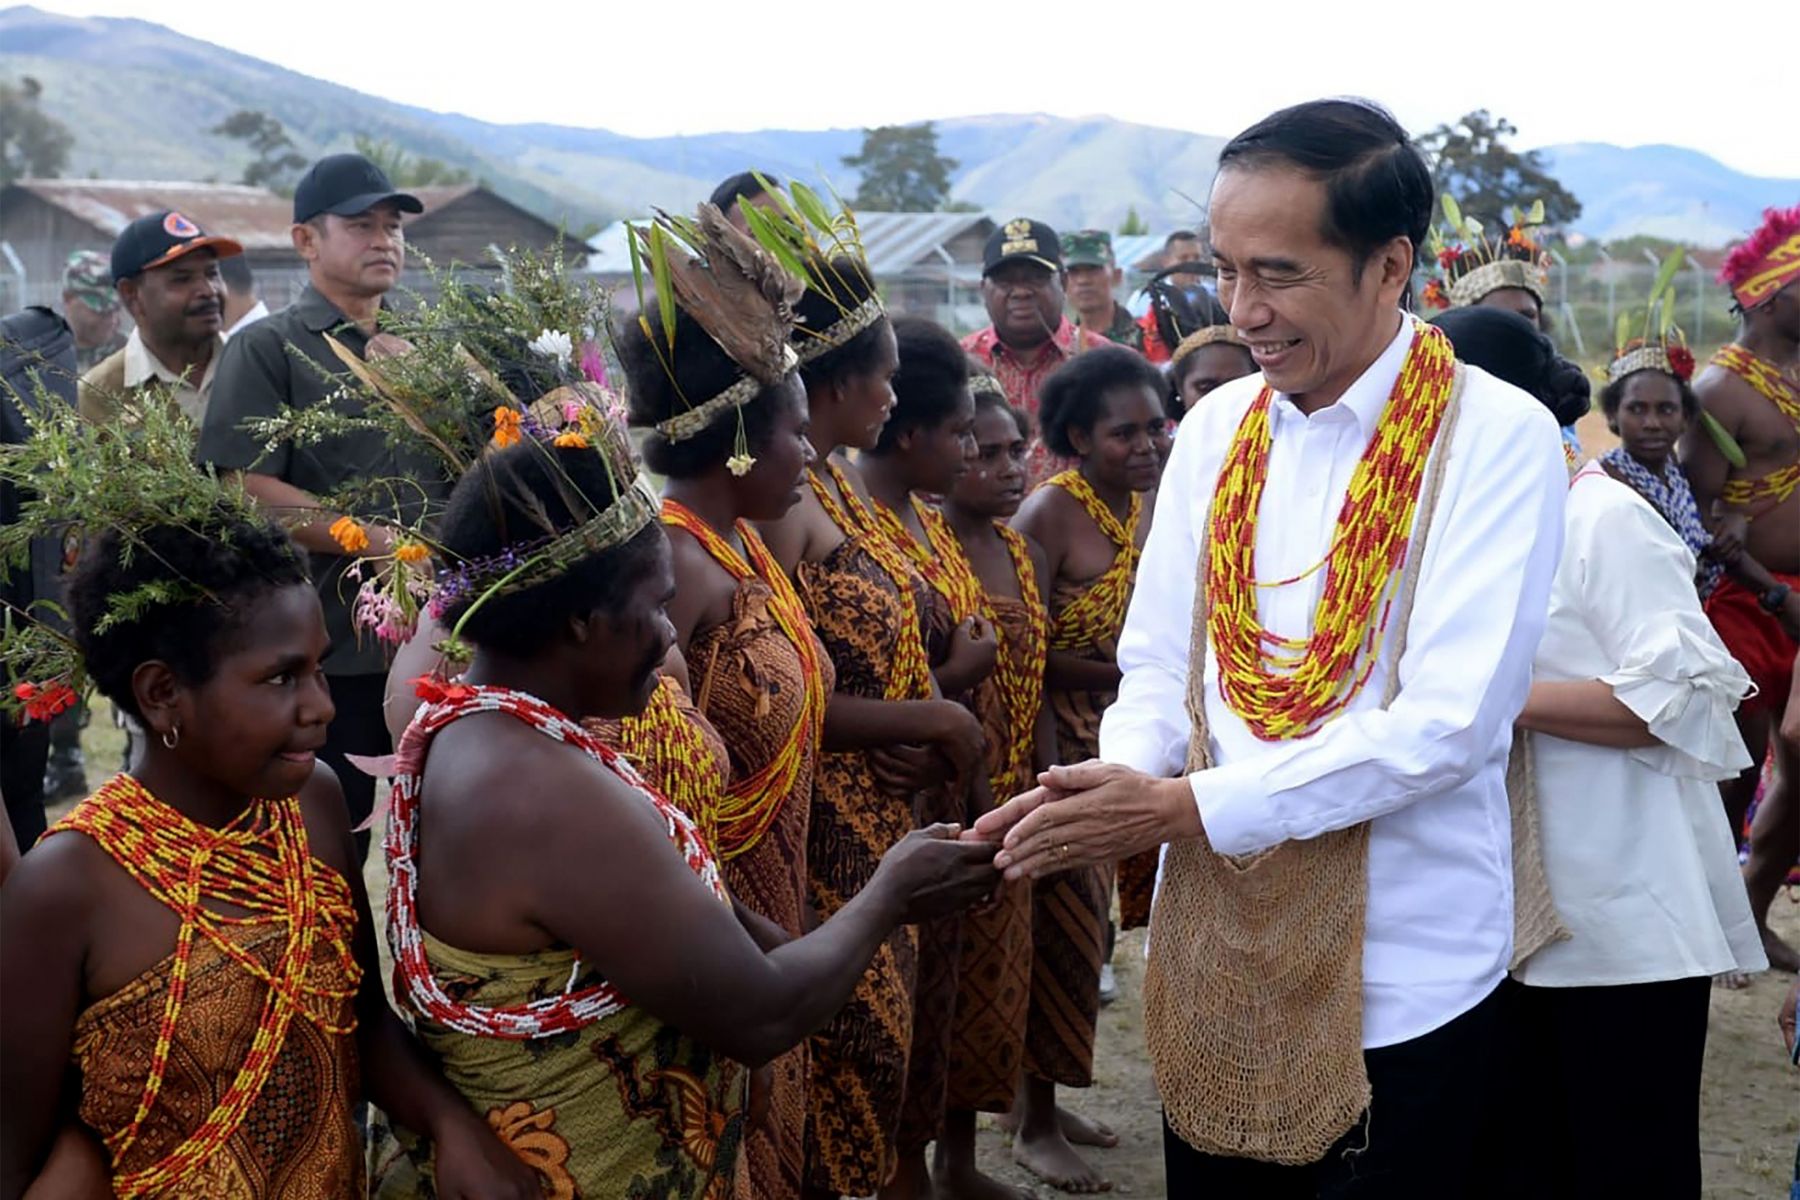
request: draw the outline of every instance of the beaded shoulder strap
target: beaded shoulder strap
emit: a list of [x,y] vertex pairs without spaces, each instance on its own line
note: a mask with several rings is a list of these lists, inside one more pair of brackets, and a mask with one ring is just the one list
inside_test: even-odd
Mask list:
[[[422,780],[430,741],[446,726],[472,713],[497,712],[512,716],[551,739],[571,745],[612,772],[660,815],[672,843],[704,885],[722,900],[728,899],[716,862],[690,819],[646,784],[624,758],[589,731],[534,696],[508,689],[420,680],[419,690],[427,702],[416,714],[398,749],[384,850],[390,877],[387,911],[388,934],[395,961],[396,988],[404,988],[408,999],[430,1019],[465,1034],[512,1040],[529,1040],[579,1029],[624,1009],[628,1001],[609,983],[600,983],[512,1007],[480,1007],[453,1000],[437,981],[426,955],[417,910],[417,857]],[[580,972],[579,958],[571,975],[571,985]]]

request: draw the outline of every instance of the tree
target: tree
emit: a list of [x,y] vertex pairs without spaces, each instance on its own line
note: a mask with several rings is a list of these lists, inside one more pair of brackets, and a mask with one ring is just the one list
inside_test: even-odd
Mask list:
[[290,190],[294,176],[307,166],[307,159],[299,153],[279,120],[261,111],[239,110],[209,132],[246,143],[256,156],[245,168],[241,182],[246,185],[267,187],[283,194]]
[[1549,174],[1540,151],[1515,152],[1504,141],[1518,132],[1510,122],[1483,109],[1468,113],[1453,124],[1442,125],[1419,139],[1421,147],[1433,160],[1436,188],[1455,196],[1463,211],[1492,227],[1509,220],[1512,208],[1529,209],[1534,200],[1543,199],[1547,226],[1565,226],[1581,215],[1582,207],[1578,199]]
[[42,86],[34,77],[23,76],[18,83],[0,82],[0,186],[9,185],[22,177],[51,178],[58,176],[65,166],[74,143],[74,136],[65,125],[41,109]]
[[924,212],[938,210],[950,196],[950,175],[958,165],[957,161],[939,154],[934,121],[914,125],[865,128],[861,153],[841,158],[843,165],[862,172],[860,185],[851,202],[852,208],[868,211]]
[[454,166],[440,159],[421,156],[410,156],[402,149],[386,139],[377,139],[358,133],[354,139],[355,149],[382,170],[396,187],[453,186],[473,182],[473,174],[465,168]]
[[1143,219],[1134,205],[1129,208],[1126,216],[1117,231],[1120,236],[1140,236],[1148,234],[1150,230],[1147,222]]

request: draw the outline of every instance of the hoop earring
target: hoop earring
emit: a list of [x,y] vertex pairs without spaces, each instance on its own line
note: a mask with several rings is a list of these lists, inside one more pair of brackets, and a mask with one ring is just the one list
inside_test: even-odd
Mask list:
[[180,743],[180,728],[178,724],[161,735],[160,739],[165,748],[173,751]]

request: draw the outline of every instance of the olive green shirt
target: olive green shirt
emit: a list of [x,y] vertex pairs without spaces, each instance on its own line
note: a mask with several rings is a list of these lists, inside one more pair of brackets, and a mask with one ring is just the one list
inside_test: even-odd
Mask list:
[[[247,419],[277,417],[285,408],[306,409],[322,403],[350,377],[325,340],[326,332],[359,355],[364,355],[370,337],[309,284],[295,303],[239,331],[225,343],[199,438],[199,459],[223,470],[236,470],[273,477],[318,496],[326,496],[358,480],[405,477],[418,481],[421,493],[398,518],[412,522],[428,501],[442,501],[451,484],[441,463],[424,454],[395,449],[380,430],[361,430],[300,447],[286,441],[271,448],[243,428]],[[332,646],[323,666],[329,676],[385,673],[387,654],[372,632],[355,630],[351,611],[359,584],[345,575],[353,560],[342,555],[313,553],[309,563],[323,606]],[[337,403],[337,410],[351,416],[362,411],[361,392],[351,389]],[[394,520],[395,512],[362,511],[356,516]]]

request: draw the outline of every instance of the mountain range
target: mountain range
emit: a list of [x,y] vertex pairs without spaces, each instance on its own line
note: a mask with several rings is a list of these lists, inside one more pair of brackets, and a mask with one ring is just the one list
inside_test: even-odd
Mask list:
[[[31,76],[43,84],[42,106],[74,132],[75,144],[65,175],[109,178],[237,180],[250,156],[243,144],[207,132],[239,108],[260,109],[280,120],[304,156],[348,148],[354,132],[387,140],[407,152],[467,168],[503,196],[576,229],[658,207],[681,209],[704,197],[719,179],[750,166],[788,177],[829,181],[848,196],[857,179],[839,160],[860,149],[860,129],[778,130],[653,138],[548,124],[505,125],[404,105],[320,80],[133,18],[74,18],[22,6],[0,10],[0,79]],[[1116,227],[1134,210],[1156,231],[1195,223],[1224,138],[1097,117],[1073,118],[1028,114],[954,118],[937,122],[941,152],[956,160],[952,196],[998,215],[1030,214],[1062,227]],[[1759,178],[1732,170],[1697,150],[1665,145],[1631,147],[1582,142],[1545,148],[1547,167],[1584,205],[1572,232],[1607,240],[1643,233],[1718,246],[1754,224],[1764,206],[1800,202],[1800,180]]]

